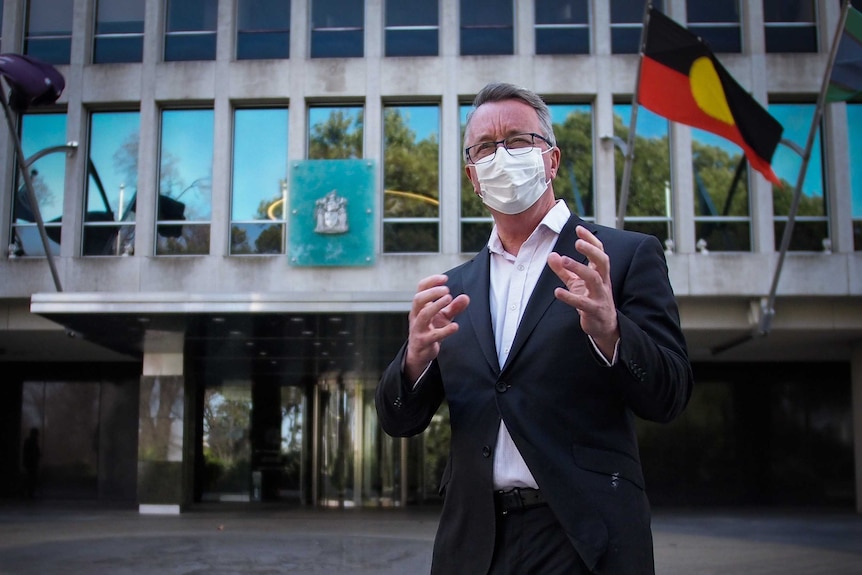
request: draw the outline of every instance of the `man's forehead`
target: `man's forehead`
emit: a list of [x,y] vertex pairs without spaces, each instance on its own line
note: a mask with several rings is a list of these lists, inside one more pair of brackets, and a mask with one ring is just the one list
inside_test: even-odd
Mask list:
[[492,137],[502,137],[517,133],[537,131],[539,122],[537,112],[529,105],[519,100],[510,99],[501,101],[487,102],[475,109],[469,125],[471,135],[477,138]]

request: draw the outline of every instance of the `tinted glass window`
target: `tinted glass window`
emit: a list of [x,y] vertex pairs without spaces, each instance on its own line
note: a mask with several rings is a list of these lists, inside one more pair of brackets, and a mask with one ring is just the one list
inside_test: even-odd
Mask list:
[[157,200],[158,223],[156,255],[209,254],[209,223],[211,216],[211,184],[213,153],[213,111],[208,109],[194,110],[166,110],[162,112],[161,141],[161,152],[159,172],[159,192]]
[[[654,235],[663,243],[672,238],[672,211],[671,198],[670,151],[668,133],[668,121],[640,106],[638,110],[634,151],[630,180],[626,197],[625,228]],[[621,201],[622,182],[626,159],[624,152],[627,148],[632,109],[631,105],[614,105],[615,178],[618,207]]]
[[705,131],[692,128],[692,158],[694,182],[695,214],[696,237],[701,247],[713,251],[747,251],[751,250],[750,212],[747,163],[743,152],[736,144]]
[[[41,217],[45,223],[51,255],[59,255],[65,188],[65,175],[66,157],[65,150],[60,147],[66,143],[66,113],[49,114],[24,114],[21,118],[21,141]],[[28,195],[24,179],[19,174],[15,184],[13,208],[13,225],[11,243],[15,245],[15,254],[21,256],[45,256],[46,254],[36,222],[35,212]]]
[[[473,253],[479,251],[487,243],[493,223],[489,212],[475,192],[471,183],[464,170],[461,169],[461,192],[460,197],[461,227],[460,252]],[[471,104],[464,104],[459,107],[460,123],[460,140],[462,144],[459,148],[460,163],[465,163],[465,155],[463,147],[464,135],[468,115],[473,109]]]
[[854,228],[855,250],[862,251],[862,103],[847,104],[848,130],[849,140],[848,144],[851,188],[851,209]]
[[137,203],[137,190],[139,135],[139,112],[97,112],[92,114],[90,120],[90,137],[87,170],[86,204],[83,255],[131,255],[134,249],[135,217]]
[[[813,144],[809,162],[802,188],[802,192],[791,239],[789,250],[808,251],[822,251],[824,240],[829,238],[828,222],[826,218],[827,206],[822,165],[822,150],[819,128]],[[780,245],[790,208],[802,161],[800,155],[789,146],[779,145],[773,157],[772,168],[782,183],[773,186],[773,205],[775,221],[775,240],[776,248]],[[812,104],[769,104],[768,111],[784,126],[783,139],[793,142],[802,150],[805,146],[816,106]]]
[[230,254],[279,254],[284,252],[284,232],[285,206],[287,199],[287,158],[288,110],[284,108],[266,109],[239,109],[234,111],[234,126]]
[[764,11],[766,52],[817,52],[816,6],[814,0],[764,0],[763,5]]
[[139,0],[98,0],[94,40],[93,63],[142,62],[144,22],[144,3]]
[[439,34],[439,9],[438,2],[427,0],[386,0],[385,42],[385,56],[434,56],[438,54]]
[[[611,41],[613,53],[639,53],[640,45],[645,2],[640,0],[611,0]],[[652,4],[654,8],[664,11],[662,0],[654,0]]]
[[238,0],[237,9],[237,59],[262,59],[285,58],[289,57],[290,33],[290,17],[291,5],[290,0]]
[[311,7],[311,58],[338,57],[362,57],[364,53],[364,2],[360,0],[312,0]]
[[435,106],[389,106],[384,109],[384,252],[435,252],[439,249],[439,108]]
[[308,159],[349,159],[362,157],[363,121],[363,112],[361,107],[313,107],[309,109]]
[[590,52],[589,8],[587,0],[536,0],[535,8],[536,42],[536,54],[585,54]]
[[561,152],[560,167],[553,184],[555,196],[566,201],[570,210],[586,220],[593,219],[595,215],[594,206],[593,179],[592,111],[591,106],[584,104],[553,104],[548,106],[551,112],[556,143]]
[[70,63],[70,53],[72,32],[73,8],[73,0],[30,0],[27,4],[27,12],[26,31],[24,45],[24,53],[49,63],[62,65]]
[[218,0],[167,0],[166,18],[165,61],[206,60],[215,60],[217,12]]
[[513,7],[511,0],[500,2],[496,0],[470,0],[461,2],[460,9],[460,51],[462,55],[510,55],[514,53]]
[[714,52],[741,52],[741,46],[739,0],[713,0],[709,2],[704,2],[696,0],[688,0],[687,5],[688,28],[703,39]]

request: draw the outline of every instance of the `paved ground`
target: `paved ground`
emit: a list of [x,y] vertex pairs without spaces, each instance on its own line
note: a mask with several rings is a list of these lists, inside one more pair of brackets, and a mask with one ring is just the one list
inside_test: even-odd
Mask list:
[[[38,503],[29,505],[0,502],[0,575],[183,575],[274,574],[307,575],[407,575],[428,573],[432,541],[437,521],[437,509],[377,510],[319,510],[221,504],[195,507],[179,516],[140,516],[135,509],[89,504]],[[664,575],[736,575],[797,574],[862,575],[862,516],[846,511],[657,511],[653,514],[657,573]]]

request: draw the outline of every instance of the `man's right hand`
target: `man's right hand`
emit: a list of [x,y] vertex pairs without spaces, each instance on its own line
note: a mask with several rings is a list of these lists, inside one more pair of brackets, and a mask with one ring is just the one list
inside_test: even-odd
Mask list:
[[445,284],[448,280],[446,275],[438,274],[423,279],[419,282],[409,315],[409,331],[407,348],[404,365],[404,375],[414,384],[427,367],[438,355],[441,341],[456,332],[459,326],[453,319],[469,305],[469,298],[465,293],[453,298]]

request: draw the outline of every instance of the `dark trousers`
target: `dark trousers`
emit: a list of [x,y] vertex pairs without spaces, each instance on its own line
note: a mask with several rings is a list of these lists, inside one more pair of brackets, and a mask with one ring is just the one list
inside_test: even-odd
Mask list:
[[586,575],[590,573],[578,555],[552,511],[547,505],[511,512],[504,515],[498,512],[494,555],[488,575]]

